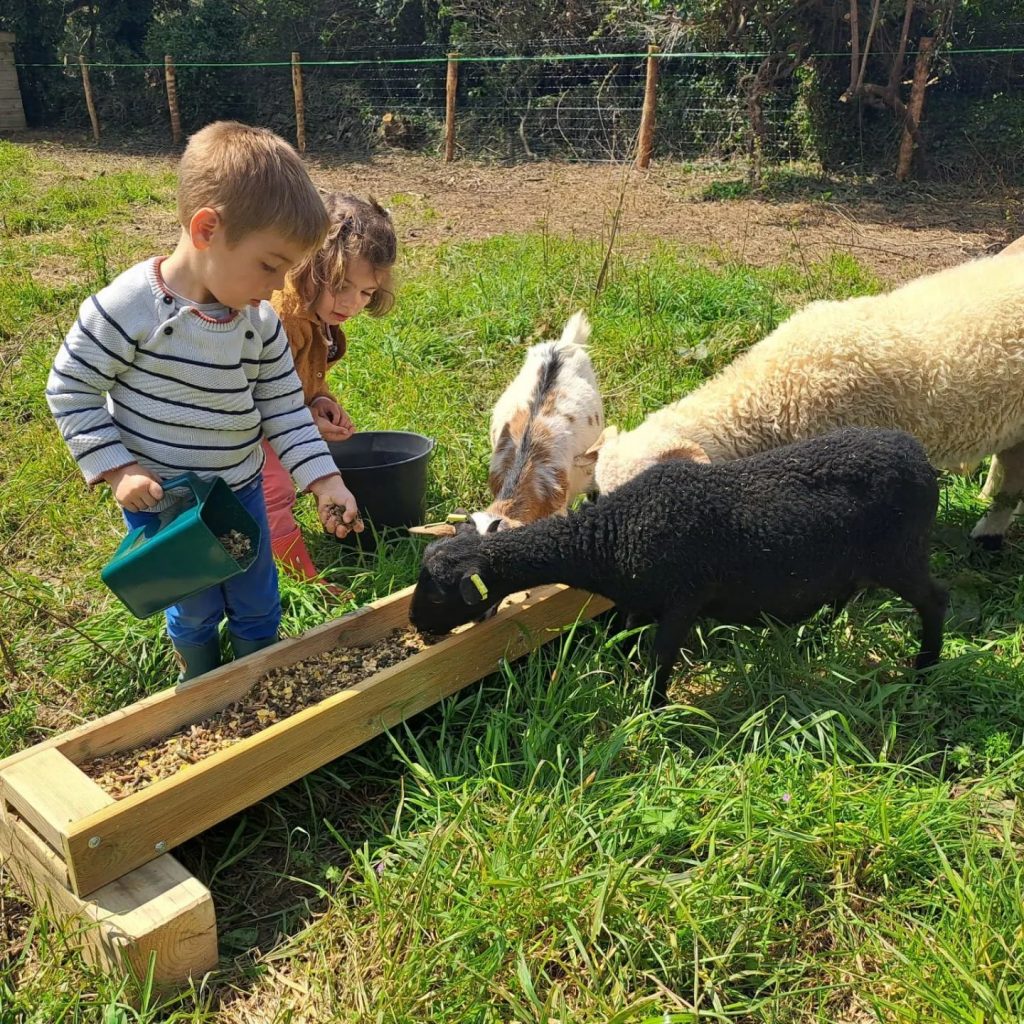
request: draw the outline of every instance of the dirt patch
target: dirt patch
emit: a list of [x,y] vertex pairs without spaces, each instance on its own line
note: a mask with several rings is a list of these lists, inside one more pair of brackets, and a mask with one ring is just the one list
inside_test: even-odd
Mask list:
[[[723,257],[761,265],[819,260],[836,251],[850,253],[885,281],[899,281],[997,250],[1021,233],[1021,192],[1011,188],[924,185],[788,174],[766,192],[713,202],[704,199],[712,183],[727,181],[743,193],[742,170],[664,163],[642,173],[612,164],[575,164],[544,161],[508,166],[459,161],[446,165],[434,156],[389,153],[358,161],[318,152],[308,157],[314,179],[321,188],[376,194],[392,208],[403,245],[420,246],[527,230],[605,238],[625,175],[625,196],[621,223],[622,245],[635,247],[655,238],[718,251]],[[28,133],[25,141],[35,152],[76,171],[144,169],[158,171],[175,167],[176,154],[127,145],[120,151],[97,150],[75,135],[57,138]],[[141,210],[138,225],[167,248],[178,232],[172,210]]]
[[34,914],[29,904],[6,890],[6,874],[0,869],[0,965],[10,966],[22,955],[25,939]]
[[[999,249],[1019,233],[1014,221],[1020,200],[1012,190],[975,193],[959,188],[925,189],[871,184],[847,185],[826,179],[808,178],[789,191],[721,201],[706,201],[703,197],[710,183],[737,172],[698,171],[668,163],[646,172],[627,171],[620,228],[625,246],[656,239],[720,251],[723,257],[757,265],[820,260],[837,251],[850,253],[885,281],[900,281]],[[407,246],[527,230],[605,238],[624,178],[622,167],[541,163],[512,167],[459,164],[445,165],[423,157],[387,157],[362,166],[314,163],[317,182],[344,189],[373,188],[390,202]]]

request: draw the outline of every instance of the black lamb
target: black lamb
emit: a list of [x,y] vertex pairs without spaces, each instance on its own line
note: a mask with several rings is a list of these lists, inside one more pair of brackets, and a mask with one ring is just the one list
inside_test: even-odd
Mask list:
[[828,603],[838,608],[867,586],[890,588],[916,608],[922,624],[918,669],[934,664],[940,656],[947,594],[929,570],[929,540],[938,502],[937,479],[920,444],[904,432],[876,429],[848,428],[748,457],[709,465],[677,460],[658,464],[611,493],[563,517],[550,517],[512,531],[481,535],[470,529],[427,546],[410,608],[410,620],[417,629],[441,634],[475,618],[513,592],[548,583],[562,583],[603,595],[632,621],[656,621],[654,702],[664,703],[672,667],[695,620],[705,616],[725,623],[754,624],[767,615],[788,625],[803,620]]

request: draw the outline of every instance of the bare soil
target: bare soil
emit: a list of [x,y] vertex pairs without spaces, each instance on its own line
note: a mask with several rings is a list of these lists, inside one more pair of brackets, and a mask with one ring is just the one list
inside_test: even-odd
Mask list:
[[[543,161],[509,166],[460,161],[445,165],[437,156],[393,152],[358,160],[321,152],[308,155],[314,179],[322,189],[373,193],[392,208],[403,245],[412,247],[532,230],[594,238],[606,238],[620,190],[625,189],[620,234],[622,246],[635,249],[656,239],[705,249],[756,265],[819,260],[834,252],[849,252],[886,282],[897,282],[1000,249],[1024,231],[1024,196],[1014,187],[896,183],[891,180],[840,178],[786,171],[776,183],[738,198],[708,200],[710,186],[727,182],[732,193],[744,191],[743,169],[662,163],[643,173],[613,164],[578,164]],[[177,153],[111,142],[98,149],[82,136],[19,135],[38,154],[86,176],[102,171],[174,169]],[[132,229],[150,233],[159,249],[172,245],[178,231],[171,210],[140,210]]]

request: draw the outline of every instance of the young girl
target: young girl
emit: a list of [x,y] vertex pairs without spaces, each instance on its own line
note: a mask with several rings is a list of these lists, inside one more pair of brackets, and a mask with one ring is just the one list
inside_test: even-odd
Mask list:
[[[351,419],[327,386],[326,371],[346,353],[346,339],[341,325],[363,311],[380,317],[393,306],[390,271],[396,259],[397,242],[390,215],[374,199],[363,200],[351,195],[332,193],[323,199],[331,222],[326,243],[290,272],[284,289],[273,294],[271,301],[287,335],[306,402],[324,441],[345,441],[356,431]],[[291,478],[266,440],[262,441],[266,459],[262,478],[274,555],[296,576],[310,580],[318,575],[293,514],[296,496]]]

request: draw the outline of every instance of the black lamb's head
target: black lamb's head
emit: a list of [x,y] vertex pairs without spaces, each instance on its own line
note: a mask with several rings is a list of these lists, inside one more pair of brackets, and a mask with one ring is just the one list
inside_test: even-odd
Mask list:
[[410,621],[415,628],[428,633],[446,633],[460,625],[482,617],[499,599],[484,577],[481,547],[484,538],[473,530],[459,531],[456,536],[433,542],[425,549],[418,581],[410,603]]

